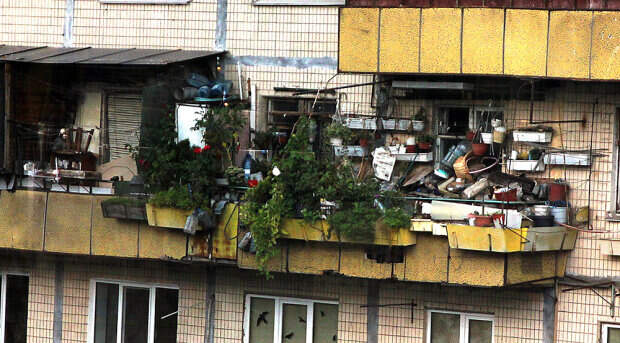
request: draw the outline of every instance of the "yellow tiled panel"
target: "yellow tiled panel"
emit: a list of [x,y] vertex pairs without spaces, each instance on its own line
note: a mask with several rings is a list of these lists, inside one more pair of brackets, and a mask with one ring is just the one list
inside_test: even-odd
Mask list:
[[92,196],[73,194],[57,193],[51,192],[48,196],[45,233],[45,250],[53,252],[77,254],[90,254],[91,234]]
[[[404,279],[410,281],[433,282],[447,282],[448,254],[449,249],[448,240],[444,237],[436,236],[428,234],[419,234],[417,238],[417,243],[415,246],[407,247],[405,251],[405,262]],[[400,273],[395,276],[400,278]]]
[[342,8],[340,12],[339,62],[339,70],[343,72],[351,71],[360,72],[377,72],[378,39],[379,19],[379,9],[375,8]]
[[554,11],[550,13],[549,32],[549,43],[547,67],[547,74],[554,77],[589,78],[590,56],[591,28],[592,13],[585,11]]
[[99,255],[121,257],[137,257],[138,253],[138,243],[139,221],[121,220],[108,218],[104,218],[101,208],[101,202],[110,197],[94,197],[93,202],[92,227],[92,255]]
[[140,225],[139,242],[139,258],[164,259],[168,258],[179,259],[186,255],[186,244],[187,240],[186,235],[183,231],[179,230]]
[[462,72],[476,74],[501,74],[503,67],[503,45],[504,23],[504,10],[500,9],[480,8],[469,8],[464,10],[463,19],[463,27]]
[[504,62],[504,73],[511,75],[545,76],[546,72],[547,38],[548,22],[548,11],[536,10],[511,10],[506,10]]
[[43,224],[45,213],[46,193],[26,191],[8,192],[4,191],[0,193],[0,247],[6,248],[32,250],[40,251],[43,247]]
[[320,275],[327,271],[332,271],[337,272],[339,263],[339,249],[338,245],[334,244],[315,242],[307,242],[290,240],[288,243],[288,271],[293,273],[314,274]]
[[533,253],[511,254],[507,254],[507,264],[506,279],[507,284],[513,284],[549,278],[556,276],[563,277],[566,266],[566,256],[569,254],[562,252],[546,252],[544,253]]
[[591,76],[594,79],[620,79],[620,12],[594,12],[593,18]]
[[380,71],[388,73],[395,72],[410,73],[419,71],[419,48],[420,26],[420,9],[414,8],[386,8],[381,10],[380,49],[380,63],[379,67]]
[[504,262],[505,254],[493,254],[482,252],[466,251],[455,249],[450,249],[450,258],[448,278],[448,283],[459,284],[463,284],[481,286],[502,286],[504,283],[504,271],[505,273]]
[[392,263],[378,263],[374,260],[368,259],[365,253],[364,247],[352,245],[347,245],[341,247],[340,273],[346,276],[367,278],[376,279],[382,279],[391,278],[392,274]]
[[427,73],[459,73],[461,69],[461,9],[455,8],[429,8],[422,10],[421,42],[420,65],[420,72]]

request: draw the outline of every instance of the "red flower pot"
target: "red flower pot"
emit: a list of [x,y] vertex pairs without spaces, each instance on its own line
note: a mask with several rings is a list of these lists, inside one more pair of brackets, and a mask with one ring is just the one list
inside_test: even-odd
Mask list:
[[416,145],[406,145],[406,153],[415,153],[417,149]]
[[367,147],[368,145],[368,139],[366,138],[360,138],[359,141],[360,146],[363,147]]
[[483,156],[487,154],[489,147],[489,145],[482,143],[472,143],[472,150],[474,155],[479,156]]
[[417,144],[420,151],[430,151],[432,144],[428,142],[420,142]]

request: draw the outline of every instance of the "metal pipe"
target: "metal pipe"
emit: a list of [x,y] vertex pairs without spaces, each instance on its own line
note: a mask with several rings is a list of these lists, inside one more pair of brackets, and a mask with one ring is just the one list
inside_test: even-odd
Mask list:
[[314,91],[304,91],[298,92],[291,94],[294,96],[310,94],[317,93],[323,93],[337,90],[342,89],[350,88],[380,84],[391,82],[391,80],[385,80],[383,81],[371,82],[356,84],[349,85],[329,88],[321,89],[316,92]]

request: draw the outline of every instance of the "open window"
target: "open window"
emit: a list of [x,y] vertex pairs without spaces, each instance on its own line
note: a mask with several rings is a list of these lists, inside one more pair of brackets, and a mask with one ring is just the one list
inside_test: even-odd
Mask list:
[[246,295],[244,321],[244,343],[316,343],[337,342],[338,318],[338,302],[324,301],[256,295]]
[[29,278],[27,275],[7,274],[1,274],[0,283],[1,295],[0,318],[0,343],[26,343],[27,327],[28,299],[29,285]]
[[493,343],[494,319],[492,315],[466,313],[446,311],[431,310],[427,312],[427,343],[443,343],[447,342],[454,343]]
[[178,289],[174,288],[126,283],[122,283],[102,281],[94,281],[91,285],[91,304],[89,322],[89,343],[175,343],[177,339]]

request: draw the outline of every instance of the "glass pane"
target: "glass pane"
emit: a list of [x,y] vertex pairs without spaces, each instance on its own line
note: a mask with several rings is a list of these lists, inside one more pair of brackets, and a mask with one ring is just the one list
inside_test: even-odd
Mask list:
[[275,307],[275,303],[274,299],[256,298],[251,298],[250,303],[250,322],[249,343],[272,343],[274,340],[274,329]]
[[431,315],[431,343],[459,343],[460,337],[460,315],[444,313],[432,312]]
[[620,328],[615,328],[609,327],[608,330],[608,341],[604,343],[620,343]]
[[118,284],[100,283],[96,283],[95,314],[95,328],[94,343],[116,343],[117,339],[118,306]]
[[307,305],[283,304],[282,323],[282,343],[306,343],[307,313]]
[[149,303],[149,289],[141,288],[125,287],[124,290],[123,323],[123,343],[147,343],[148,337],[148,325]]
[[469,320],[469,338],[468,343],[492,343],[492,322],[485,320],[475,320],[471,319],[473,320]]
[[338,305],[334,304],[328,304],[314,303],[313,324],[313,343],[324,343],[337,342],[338,318]]
[[28,286],[29,280],[28,276],[7,275],[6,296],[5,329],[5,342],[20,343],[26,343],[28,299]]
[[170,289],[156,288],[155,313],[155,322],[154,343],[176,343],[178,308],[178,290],[174,289]]

